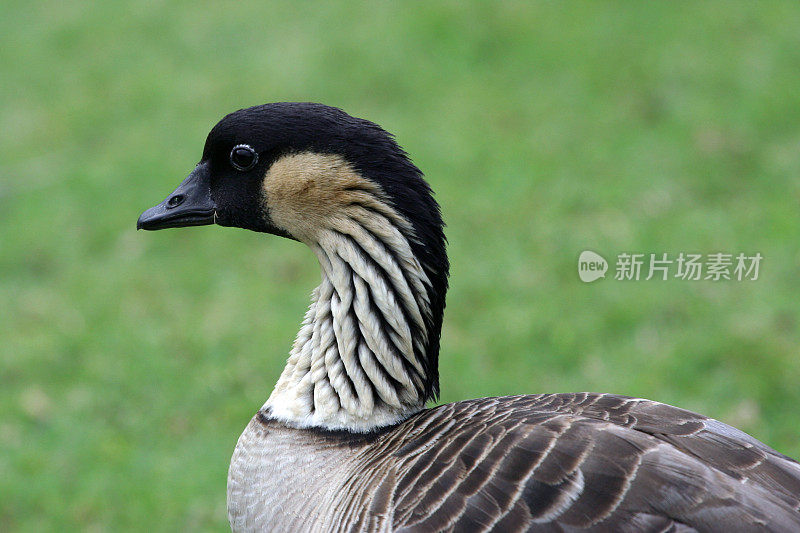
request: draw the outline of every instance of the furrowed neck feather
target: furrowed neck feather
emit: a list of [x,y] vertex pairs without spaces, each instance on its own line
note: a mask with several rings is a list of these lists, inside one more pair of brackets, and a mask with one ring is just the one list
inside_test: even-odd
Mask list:
[[360,187],[350,186],[346,206],[324,220],[324,224],[302,238],[319,259],[322,276],[321,284],[312,292],[312,300],[283,372],[265,407],[270,416],[295,426],[366,431],[399,422],[423,407],[438,391],[436,363],[444,297],[436,292],[447,275],[419,262],[414,248],[421,244],[412,225],[386,200],[378,186],[367,184]]

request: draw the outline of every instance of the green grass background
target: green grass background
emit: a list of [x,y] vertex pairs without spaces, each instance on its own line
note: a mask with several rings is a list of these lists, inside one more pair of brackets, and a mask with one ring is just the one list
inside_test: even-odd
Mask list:
[[[319,274],[313,256],[300,244],[245,231],[210,227],[137,234],[138,213],[163,199],[195,165],[209,127],[231,110],[268,101],[311,100],[338,106],[392,130],[436,189],[448,224],[452,272],[441,352],[442,401],[514,393],[592,390],[639,395],[699,411],[740,427],[787,454],[800,457],[800,223],[800,7],[795,3],[441,3],[71,2],[3,1],[0,12],[0,531],[226,530],[225,483],[229,458],[241,430],[272,389]],[[585,248],[613,259],[619,252],[759,252],[765,257],[758,282],[579,282],[575,262]]]

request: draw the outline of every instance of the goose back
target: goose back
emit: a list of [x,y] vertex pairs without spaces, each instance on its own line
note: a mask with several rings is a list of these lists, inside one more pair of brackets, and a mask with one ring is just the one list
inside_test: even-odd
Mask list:
[[785,531],[800,530],[800,465],[740,431],[715,420],[665,404],[617,395],[583,393],[515,396],[464,401],[425,410],[395,426],[368,433],[290,428],[261,411],[252,421],[238,443],[229,472],[229,517],[235,530],[376,531],[604,531]]

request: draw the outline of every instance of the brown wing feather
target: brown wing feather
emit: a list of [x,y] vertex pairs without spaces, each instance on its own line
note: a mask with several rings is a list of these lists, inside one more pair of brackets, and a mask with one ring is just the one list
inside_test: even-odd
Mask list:
[[656,402],[613,395],[583,393],[490,398],[460,402],[424,411],[384,435],[363,453],[364,468],[352,478],[369,477],[361,492],[369,505],[397,530],[406,531],[617,531],[700,531],[708,530],[753,531],[800,531],[800,465],[740,431],[707,417]]

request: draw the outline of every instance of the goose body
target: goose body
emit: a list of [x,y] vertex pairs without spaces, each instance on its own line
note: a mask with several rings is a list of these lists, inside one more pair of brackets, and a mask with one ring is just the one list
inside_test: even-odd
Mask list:
[[438,394],[437,356],[449,267],[439,209],[423,176],[389,134],[374,124],[320,104],[278,103],[240,110],[225,117],[210,132],[198,167],[164,202],[142,213],[137,227],[150,229],[215,223],[279,235],[305,243],[316,255],[323,273],[284,370],[268,400],[249,423],[237,442],[228,476],[228,514],[233,531],[800,531],[800,464],[731,426],[675,407],[642,399],[596,393],[552,394],[475,399],[424,409]]
[[425,410],[396,425],[366,434],[291,428],[271,417],[268,410],[257,413],[240,437],[230,466],[228,486],[229,516],[233,530],[250,531],[616,531],[797,531],[800,526],[800,470],[798,464],[734,428],[694,413],[656,402],[613,395],[584,393],[518,396],[469,400]]

